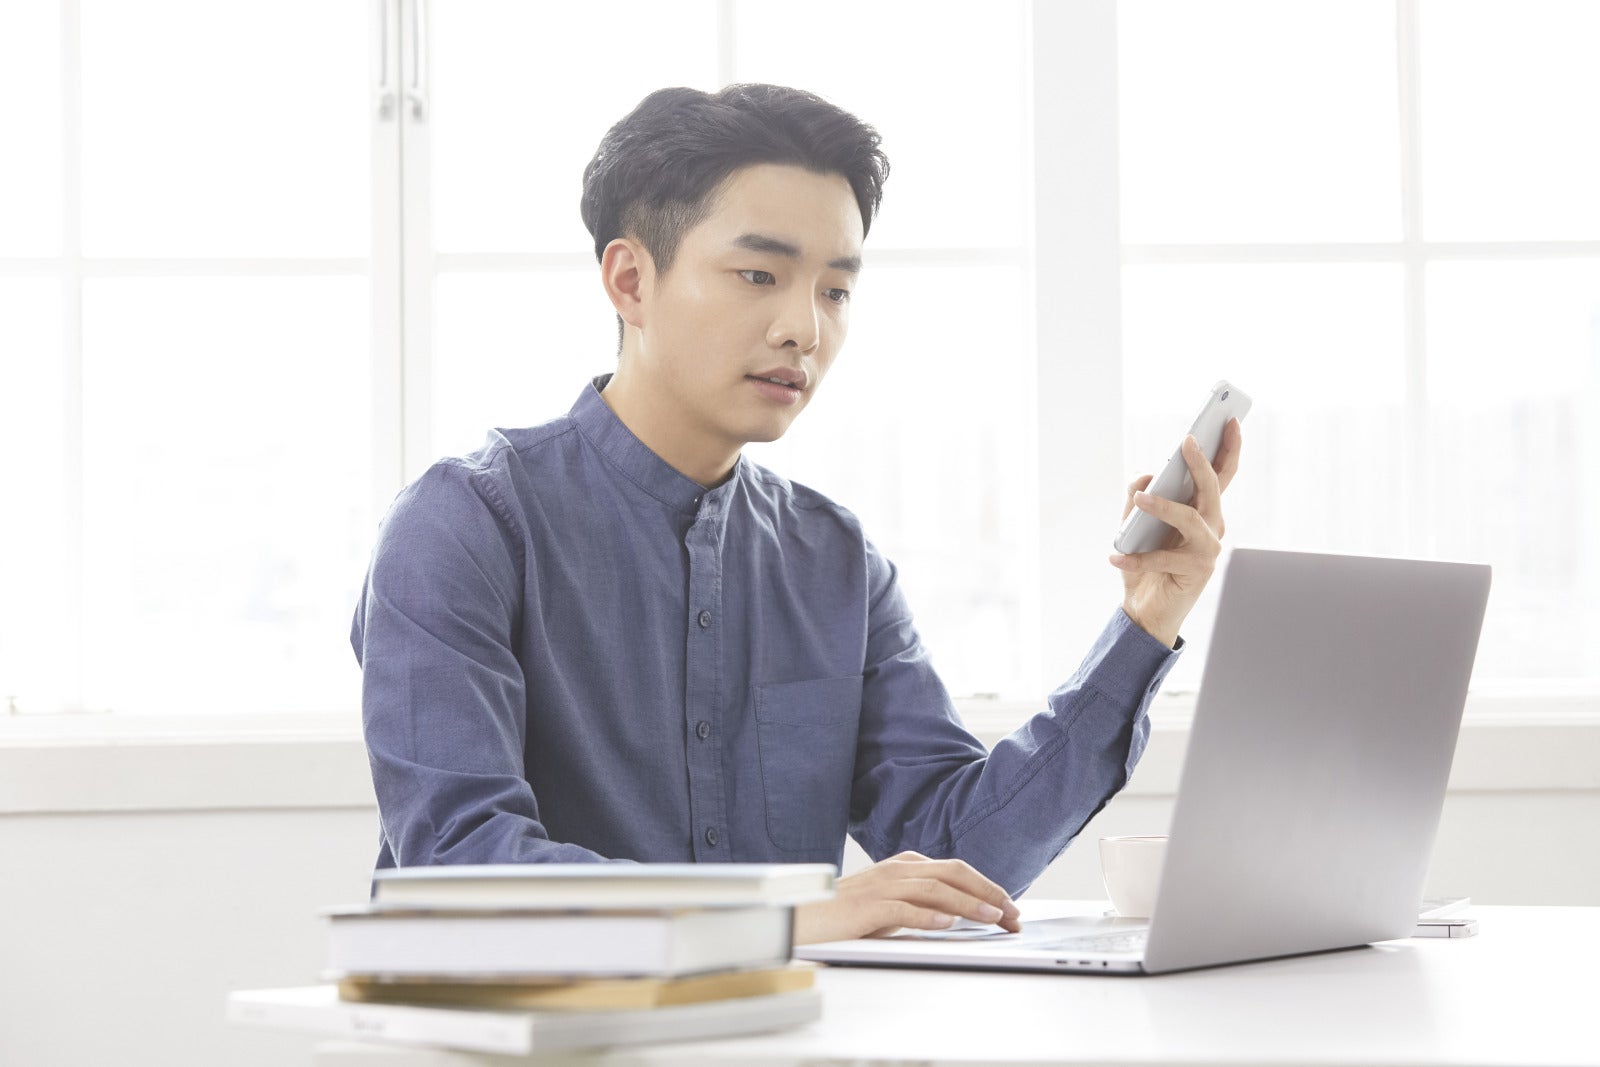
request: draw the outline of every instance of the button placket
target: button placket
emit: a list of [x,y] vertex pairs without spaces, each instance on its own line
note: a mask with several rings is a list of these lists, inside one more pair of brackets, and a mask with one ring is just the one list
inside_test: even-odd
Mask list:
[[692,843],[696,858],[709,858],[712,850],[722,860],[732,845],[724,841],[728,824],[719,748],[710,742],[723,697],[720,689],[721,627],[713,625],[721,606],[722,571],[720,518],[707,503],[685,534],[689,571],[686,638],[686,689],[683,710],[686,734],[692,736],[687,752]]

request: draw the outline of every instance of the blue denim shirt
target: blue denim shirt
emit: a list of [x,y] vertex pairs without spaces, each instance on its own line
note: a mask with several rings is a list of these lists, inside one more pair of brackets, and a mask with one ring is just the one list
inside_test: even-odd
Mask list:
[[363,721],[383,832],[377,866],[624,859],[628,861],[840,862],[847,832],[876,860],[909,848],[933,857],[961,857],[1015,894],[1030,884],[1127,779],[1149,736],[1145,707],[1176,655],[1117,611],[1075,675],[1023,726],[988,751],[965,729],[918,636],[892,564],[875,549],[850,511],[741,457],[726,482],[709,491],[673,469],[629,432],[600,396],[603,377],[586,387],[567,416],[534,428],[492,431],[478,452],[440,461],[398,495],[382,524],[352,628],[352,643],[363,670]]

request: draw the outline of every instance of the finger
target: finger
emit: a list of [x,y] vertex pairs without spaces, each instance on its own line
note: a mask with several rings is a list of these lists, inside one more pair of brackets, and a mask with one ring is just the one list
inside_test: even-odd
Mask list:
[[1125,519],[1133,508],[1133,499],[1135,494],[1148,488],[1154,477],[1151,473],[1137,477],[1127,488],[1123,509],[1121,518]]
[[1131,555],[1117,554],[1110,557],[1110,562],[1120,570],[1129,574],[1167,574],[1182,577],[1207,577],[1215,568],[1215,556],[1188,550],[1167,549]]
[[932,908],[922,907],[904,900],[886,899],[877,902],[868,912],[872,931],[866,936],[880,936],[901,928],[924,930],[949,929],[957,920],[958,916]]
[[1136,505],[1176,528],[1180,541],[1165,548],[1135,555],[1114,554],[1108,560],[1127,574],[1158,573],[1184,576],[1203,577],[1211,574],[1221,550],[1220,531],[1214,531],[1193,508],[1147,494],[1140,493],[1136,498]]
[[1233,418],[1225,425],[1222,444],[1213,465],[1217,473],[1220,490],[1226,490],[1238,469],[1242,445],[1242,432],[1238,419]]
[[942,870],[946,881],[972,896],[998,907],[1009,917],[1020,914],[1015,903],[1003,887],[985,876],[965,861],[958,859],[948,859],[937,862]]
[[943,870],[923,872],[922,877],[908,878],[894,883],[893,894],[913,904],[970,919],[977,923],[993,923],[1018,917],[1020,912],[1005,891],[961,861],[950,861],[966,870],[947,867]]
[[[914,853],[901,853],[869,869],[891,879],[890,884],[879,887],[880,892],[929,907],[945,910],[976,921],[1012,923],[1021,913],[1002,886],[984,876],[969,864],[959,859],[931,860]],[[999,918],[994,917],[991,908],[999,911]]]
[[999,906],[933,877],[900,880],[894,883],[890,891],[894,896],[909,905],[933,913],[956,916],[980,923],[997,924],[1011,917]]
[[1216,539],[1216,534],[1194,506],[1181,504],[1156,495],[1142,492],[1135,494],[1134,501],[1136,506],[1177,530],[1186,542],[1206,543]]
[[1213,530],[1221,522],[1221,491],[1216,470],[1207,461],[1193,435],[1185,438],[1182,449],[1185,461],[1195,486],[1195,493],[1191,506]]

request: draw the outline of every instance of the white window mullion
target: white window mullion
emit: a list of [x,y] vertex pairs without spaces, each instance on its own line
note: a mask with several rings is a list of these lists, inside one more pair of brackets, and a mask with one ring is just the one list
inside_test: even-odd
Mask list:
[[400,261],[402,265],[403,308],[401,397],[404,481],[409,482],[422,473],[435,457],[432,437],[433,379],[432,370],[433,310],[437,268],[432,230],[431,150],[429,6],[427,0],[398,0],[401,23],[399,35],[401,86],[397,120],[400,132]]
[[[1037,580],[1025,581],[1018,591],[1016,605],[1026,684],[1047,690],[1060,683],[1048,676],[1056,660],[1047,665],[1044,656],[1046,606],[1054,602],[1042,580],[1044,501],[1039,498],[1031,522],[1027,523],[1019,536],[1019,548],[1030,563]],[[1038,34],[1032,2],[1021,6],[1021,33],[1017,43],[1017,61],[1024,74],[1018,89],[1017,105],[1023,117],[1021,194],[1030,205],[1036,203],[1038,147],[1032,133],[1038,120],[1036,42]],[[1026,211],[1017,246],[1011,250],[1024,282],[1023,308],[1038,308],[1037,264],[1038,240],[1033,209]],[[1041,429],[1037,416],[1025,420],[1024,449],[1018,481],[1024,485],[1038,487],[1045,460],[1041,453]],[[1028,362],[1030,378],[1017,384],[1037,398],[1039,387],[1039,332],[1036,312],[1026,317],[1023,340],[1032,357]],[[1022,688],[1018,695],[1037,696]]]
[[1405,447],[1403,483],[1405,543],[1414,554],[1432,554],[1433,479],[1429,476],[1431,425],[1427,381],[1426,286],[1427,259],[1422,220],[1419,0],[1398,0],[1396,10],[1402,235],[1404,271]]
[[1122,484],[1121,268],[1118,175],[1117,11],[1114,0],[1064,4],[1033,0],[1032,14],[1034,315],[1037,359],[1036,385],[1038,438],[1043,681],[1058,684],[1075,666],[1120,598],[1120,582],[1106,561],[1117,523]]
[[81,227],[80,48],[78,0],[61,0],[62,184],[61,313],[63,433],[62,451],[64,563],[63,586],[65,633],[61,634],[62,647],[67,648],[66,673],[53,703],[57,710],[83,711],[84,705],[83,659],[85,642],[84,533],[83,340],[83,281]]
[[372,137],[372,236],[370,274],[372,318],[371,355],[373,370],[373,514],[381,517],[405,482],[403,403],[404,304],[402,259],[401,63],[399,0],[377,0],[371,36],[373,91],[369,101]]
[[737,14],[735,0],[719,0],[716,13],[717,39],[716,61],[717,65],[716,81],[719,86],[731,84],[734,80],[737,67],[736,45],[737,39]]

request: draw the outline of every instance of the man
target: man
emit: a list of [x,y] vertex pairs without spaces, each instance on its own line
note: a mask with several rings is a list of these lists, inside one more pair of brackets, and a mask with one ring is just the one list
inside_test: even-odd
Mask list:
[[840,881],[837,898],[799,910],[798,941],[858,937],[896,927],[941,928],[961,917],[1017,928],[1014,894],[1026,888],[1127,778],[1149,735],[1144,709],[1175,656],[1177,632],[1219,555],[1220,493],[1238,463],[1239,429],[1232,424],[1215,471],[1189,446],[1198,495],[1192,508],[1129,496],[1180,531],[1168,550],[1112,560],[1125,572],[1126,598],[1074,677],[1049,697],[1047,708],[988,753],[963,727],[915,632],[895,571],[845,509],[742,458],[745,443],[778,439],[814,396],[845,340],[852,291],[888,167],[873,129],[810,94],[770,85],[655,92],[607,133],[585,174],[582,208],[622,334],[616,370],[585,387],[567,417],[530,429],[494,431],[472,456],[442,460],[400,494],[383,524],[351,636],[364,672],[364,722],[383,828],[378,866],[566,860],[840,862],[847,832],[878,862]]

